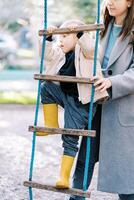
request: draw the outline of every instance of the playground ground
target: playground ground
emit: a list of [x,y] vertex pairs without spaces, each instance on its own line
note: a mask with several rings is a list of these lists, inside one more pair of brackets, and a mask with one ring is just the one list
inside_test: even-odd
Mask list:
[[[28,179],[29,170],[29,166],[31,151],[31,146],[32,134],[27,131],[29,125],[33,125],[35,106],[23,105],[11,105],[1,104],[0,107],[0,200],[29,200],[28,189],[23,186],[23,181]],[[38,182],[54,184],[58,176],[59,172],[60,156],[62,152],[61,145],[61,141],[59,136],[48,136],[46,137],[37,138],[36,153],[35,159],[33,176],[33,180]],[[47,192],[42,190],[38,190],[34,189],[33,192],[34,200],[68,200],[69,197],[66,195],[58,193]],[[96,190],[97,180],[97,170],[98,166],[96,164],[96,169],[94,175],[91,187],[92,193],[91,200],[116,200],[118,196],[99,192]],[[42,125],[42,114],[40,109],[39,116],[39,125]],[[62,110],[60,110],[60,122],[61,126],[63,125],[62,114]]]

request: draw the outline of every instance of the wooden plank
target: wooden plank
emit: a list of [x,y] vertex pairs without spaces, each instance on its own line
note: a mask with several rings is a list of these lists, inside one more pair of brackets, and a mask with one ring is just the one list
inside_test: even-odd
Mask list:
[[73,129],[69,129],[53,128],[42,127],[36,126],[29,126],[29,129],[27,129],[31,132],[40,132],[44,133],[42,132],[47,133],[52,135],[59,134],[72,135],[81,136],[86,136],[95,137],[96,135],[96,131],[94,130],[83,130]]
[[60,193],[68,194],[72,195],[81,196],[86,198],[90,198],[90,193],[89,191],[87,192],[82,191],[84,190],[76,189],[56,189],[54,186],[42,184],[30,181],[26,181],[22,184],[24,184],[24,186],[38,189],[46,190]]
[[34,77],[35,80],[45,80],[49,81],[64,82],[69,82],[76,83],[89,84],[93,84],[93,81],[90,81],[90,78],[82,78],[73,76],[69,76],[55,75],[49,75],[39,74],[35,74]]
[[43,30],[39,30],[39,36],[47,35],[58,34],[64,34],[77,33],[83,31],[89,32],[90,31],[100,30],[104,29],[104,25],[102,24],[91,24],[87,25],[84,25],[76,27],[72,29],[68,28],[70,27],[62,28],[58,28],[54,30],[51,32],[50,33],[47,29]]

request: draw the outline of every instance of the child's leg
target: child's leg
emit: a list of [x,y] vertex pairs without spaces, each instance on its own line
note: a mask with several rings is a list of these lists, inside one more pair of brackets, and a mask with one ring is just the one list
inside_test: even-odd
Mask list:
[[57,181],[56,186],[57,189],[68,189],[69,187],[69,181],[70,175],[74,160],[74,157],[73,156],[63,155],[61,161],[60,177],[61,178]]
[[[88,186],[88,188],[91,182],[94,169],[95,163],[98,161],[99,157],[99,148],[100,134],[100,130],[101,112],[101,106],[98,106],[97,109],[96,113],[93,119],[92,128],[94,130],[96,130],[96,134],[97,134],[95,138],[91,138],[91,148],[90,157],[88,173],[88,178],[87,182]],[[87,137],[83,137],[82,142],[81,144],[79,153],[78,158],[76,165],[76,166],[73,177],[73,188],[82,189],[83,189],[83,183],[84,175],[85,165],[86,149]],[[69,200],[84,200],[85,198],[77,196],[71,196]]]
[[[79,137],[78,136],[62,135],[63,145],[64,151],[62,159],[62,162],[60,176],[60,180],[56,183],[56,187],[59,188],[69,188],[69,180],[70,174],[72,167],[74,159],[78,150],[77,144],[78,146],[78,141]],[[64,127],[66,128],[75,129],[84,129],[87,124],[88,118],[88,112],[83,105],[78,103],[78,100],[76,103],[72,97],[68,96],[67,95],[66,101],[64,105],[65,112],[64,115],[64,119],[65,123]]]
[[[83,137],[78,158],[76,165],[76,166],[73,177],[73,183],[72,187],[75,188],[79,189],[83,189],[83,182],[84,176],[85,164],[86,148],[87,138],[85,137]],[[87,179],[88,186],[89,186],[91,182],[94,169],[95,163],[98,161],[96,153],[97,154],[99,154],[95,151],[97,150],[96,147],[96,142],[98,141],[94,141],[97,139],[95,138],[91,138],[91,147],[90,158],[88,172],[88,181]],[[71,196],[69,200],[85,200],[85,198],[78,196]]]
[[[41,101],[43,105],[43,107],[44,123],[46,127],[58,128],[59,127],[58,122],[58,104],[62,106],[62,107],[64,106],[63,102],[65,97],[63,92],[61,91],[60,86],[57,85],[51,82],[43,82],[41,86]],[[37,132],[36,135],[41,136],[47,135],[47,133],[45,133]]]

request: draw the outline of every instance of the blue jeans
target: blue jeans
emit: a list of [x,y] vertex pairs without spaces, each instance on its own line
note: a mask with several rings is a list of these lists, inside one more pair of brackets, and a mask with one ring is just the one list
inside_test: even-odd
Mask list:
[[134,200],[134,194],[119,194],[119,200]]
[[[95,164],[99,159],[99,150],[100,134],[100,130],[101,112],[101,106],[99,106],[98,105],[97,110],[93,119],[92,125],[92,129],[95,130],[96,130],[96,136],[95,138],[91,138],[91,144],[90,159],[89,164],[88,175],[87,188],[90,185],[94,169]],[[83,137],[82,142],[81,144],[79,153],[78,158],[76,165],[76,166],[73,177],[73,188],[82,189],[83,189],[83,182],[84,176],[85,162],[86,150],[86,146],[87,138],[85,137]],[[84,200],[85,198],[78,196],[71,196],[69,200]]]
[[[60,85],[58,85],[52,82],[43,82],[41,88],[41,100],[42,104],[48,104],[55,103],[63,107],[64,109],[64,128],[77,129],[85,129],[88,123],[88,116],[89,104],[84,105],[76,99],[74,99],[74,97],[67,95],[66,94],[62,92]],[[78,136],[62,135],[63,145],[64,151],[64,155],[75,157],[77,152],[78,152],[78,142],[79,138]]]

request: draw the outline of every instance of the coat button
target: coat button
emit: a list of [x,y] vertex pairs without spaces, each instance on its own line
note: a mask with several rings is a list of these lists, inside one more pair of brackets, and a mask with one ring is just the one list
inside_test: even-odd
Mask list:
[[108,75],[112,75],[112,73],[113,73],[111,69],[108,70]]

